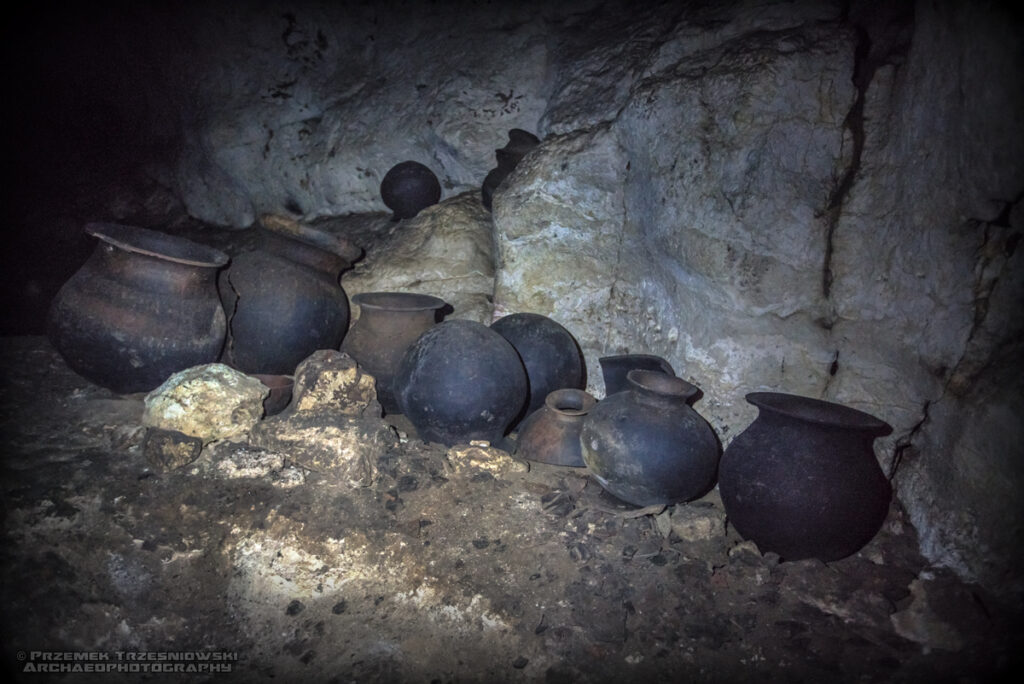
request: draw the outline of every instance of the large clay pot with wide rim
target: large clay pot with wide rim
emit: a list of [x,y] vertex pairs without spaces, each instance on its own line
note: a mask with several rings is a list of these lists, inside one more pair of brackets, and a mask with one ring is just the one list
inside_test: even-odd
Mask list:
[[587,415],[581,431],[581,444],[584,462],[601,485],[614,496],[638,506],[676,503],[690,500],[706,493],[714,485],[719,455],[719,445],[711,427],[688,403],[700,390],[684,380],[651,370],[632,370],[627,374],[628,390],[613,394],[598,403]]
[[275,217],[264,217],[263,246],[256,250],[238,255],[219,279],[218,285],[229,325],[223,361],[249,374],[290,375],[301,361],[319,349],[338,349],[348,329],[349,319],[348,297],[339,283],[340,272],[348,267],[362,252],[345,238]]
[[500,335],[482,324],[467,320],[454,319],[439,323],[422,334],[406,351],[393,382],[393,388],[400,410],[413,425],[422,439],[447,445],[483,440],[495,443],[501,439],[527,399],[527,380],[525,368],[513,346]]
[[399,409],[392,388],[393,379],[406,350],[420,335],[436,323],[447,302],[431,295],[399,292],[372,292],[355,294],[351,301],[360,307],[360,317],[352,326],[345,338],[341,348],[356,360],[358,364],[375,378],[378,399],[386,413],[397,413]]
[[873,440],[892,431],[888,424],[866,413],[839,404],[796,395],[772,392],[748,393],[746,400],[760,409],[755,421],[732,441],[721,458],[719,488],[729,523],[745,538],[754,541],[762,552],[776,552],[784,561],[814,558],[830,562],[853,554],[874,537],[887,516],[892,490],[874,455]]
[[108,223],[89,223],[84,230],[100,240],[89,260],[64,284],[51,305],[48,318],[48,335],[52,344],[77,374],[121,394],[153,390],[176,371],[217,360],[225,340],[225,315],[217,295],[216,272],[229,261],[223,252],[179,237],[137,227]]

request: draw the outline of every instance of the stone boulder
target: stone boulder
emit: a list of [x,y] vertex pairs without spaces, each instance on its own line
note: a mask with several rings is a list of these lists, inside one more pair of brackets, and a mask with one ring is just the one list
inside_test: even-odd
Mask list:
[[143,425],[169,431],[175,431],[201,439],[204,444],[223,439],[243,439],[264,414],[263,401],[269,390],[257,379],[219,363],[193,367],[174,374],[145,397],[145,408],[142,418]]
[[[452,306],[451,316],[487,324],[491,322],[495,270],[491,216],[480,202],[479,192],[466,192],[421,211],[415,218],[390,223],[383,232],[365,241],[366,257],[342,276],[342,285],[350,296],[361,292],[384,291],[412,292],[440,297]],[[357,318],[360,312],[354,311],[353,316]]]

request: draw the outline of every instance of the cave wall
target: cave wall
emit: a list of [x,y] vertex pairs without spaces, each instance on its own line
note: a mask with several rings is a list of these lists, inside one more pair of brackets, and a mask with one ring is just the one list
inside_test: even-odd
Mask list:
[[[530,311],[550,315],[574,332],[587,358],[592,392],[602,395],[598,356],[643,351],[662,355],[706,393],[697,407],[727,444],[755,415],[742,398],[748,391],[775,390],[826,398],[869,411],[895,427],[876,449],[932,560],[989,585],[1024,591],[1016,564],[1023,526],[1015,494],[1024,483],[1020,425],[1022,284],[1019,249],[1024,167],[1021,19],[993,7],[952,1],[891,5],[808,1],[771,3],[413,3],[322,4],[313,2],[191,6],[185,11],[132,11],[137,56],[128,68],[149,107],[146,123],[155,139],[176,141],[176,151],[150,166],[151,172],[198,220],[244,229],[265,211],[306,219],[381,210],[378,185],[391,164],[414,158],[435,170],[451,206],[428,220],[459,210],[483,179],[511,127],[526,128],[544,139],[494,195],[492,267],[471,271],[493,280],[493,315]],[[474,318],[486,304],[474,284]],[[364,265],[362,290],[377,284]]]

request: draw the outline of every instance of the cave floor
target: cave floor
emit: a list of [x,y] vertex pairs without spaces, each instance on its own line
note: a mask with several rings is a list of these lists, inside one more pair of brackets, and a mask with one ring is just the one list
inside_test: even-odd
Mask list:
[[[534,464],[527,470],[450,469],[444,449],[409,437],[382,458],[376,484],[355,489],[291,467],[249,472],[217,465],[246,455],[246,444],[213,445],[192,465],[165,473],[154,469],[142,454],[141,395],[117,396],[73,374],[42,337],[2,337],[3,649],[4,665],[17,681],[261,681],[406,682],[805,681],[984,682],[1009,669],[1022,647],[1009,607],[979,587],[965,584],[919,557],[914,531],[895,504],[883,529],[860,553],[836,563],[782,562],[740,539],[727,523],[716,491],[690,504],[637,511],[608,497],[583,471]],[[39,672],[57,664],[36,652],[79,653],[134,671],[128,674]],[[202,674],[154,673],[159,656],[196,669],[219,668]]]

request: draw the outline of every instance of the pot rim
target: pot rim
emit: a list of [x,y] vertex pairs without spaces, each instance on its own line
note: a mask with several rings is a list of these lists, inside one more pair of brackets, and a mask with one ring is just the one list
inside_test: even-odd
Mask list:
[[583,389],[565,388],[550,392],[545,399],[545,405],[550,409],[560,414],[570,416],[577,416],[586,415],[597,403],[597,399]]
[[659,371],[635,369],[628,372],[626,381],[635,388],[641,389],[659,396],[676,399],[680,398],[688,400],[694,396],[700,391],[698,387],[680,378]]
[[135,226],[106,222],[87,223],[84,229],[86,233],[126,251],[185,265],[201,267],[218,268],[227,264],[230,259],[224,252],[182,237]]
[[440,309],[448,304],[444,300],[431,295],[403,292],[380,292],[366,292],[353,295],[352,301],[364,309],[408,312],[434,310]]
[[310,227],[290,218],[273,214],[266,214],[260,217],[260,225],[272,234],[291,239],[327,252],[341,258],[350,265],[360,258],[363,252],[362,248],[340,235]]
[[832,427],[866,431],[879,436],[890,434],[893,428],[886,422],[867,413],[842,404],[799,395],[777,392],[753,392],[746,395],[746,401],[762,410],[782,415],[809,423]]

